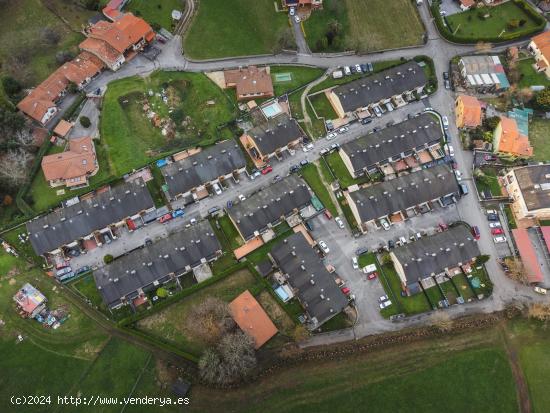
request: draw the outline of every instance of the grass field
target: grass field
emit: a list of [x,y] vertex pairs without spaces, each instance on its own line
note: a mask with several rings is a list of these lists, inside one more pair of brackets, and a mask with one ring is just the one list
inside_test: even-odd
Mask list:
[[[334,52],[346,50],[355,50],[362,53],[422,44],[424,28],[415,6],[410,0],[394,0],[390,2],[383,0],[348,0],[340,1],[325,1],[323,10],[314,12],[304,24],[306,39],[310,48],[315,52],[327,51]],[[337,20],[341,26],[340,32],[332,45],[323,44],[328,26],[332,20]]]
[[368,412],[439,412],[443,409],[450,412],[474,411],[497,412],[517,412],[517,404],[512,373],[497,328],[462,334],[454,338],[432,339],[365,352],[359,352],[343,358],[318,360],[283,368],[242,388],[217,392],[198,385],[192,389],[190,411],[211,412],[214,406],[227,406],[226,411],[233,413],[261,411],[294,412],[361,411],[368,405]]
[[[473,8],[467,11],[450,15],[446,18],[451,32],[463,38],[475,41],[481,37],[499,37],[501,33],[509,35],[518,32],[518,35],[527,33],[531,30],[536,28],[536,23],[530,15],[511,1],[497,6],[483,9],[482,12],[488,13],[489,17],[485,19],[478,16],[479,10]],[[507,23],[514,19],[521,20],[525,20],[525,25],[516,29],[511,29],[507,27]]]
[[487,194],[491,194],[493,196],[499,196],[502,194],[502,190],[499,184],[498,179],[495,168],[483,168],[482,170],[485,176],[482,178],[476,177],[476,185],[480,194],[483,192]]
[[343,189],[355,184],[360,185],[365,183],[369,181],[369,178],[366,176],[358,178],[357,179],[352,177],[339,154],[339,152],[335,151],[325,156],[325,160],[333,173],[340,182],[340,187]]
[[533,158],[538,161],[550,161],[550,120],[535,118],[529,125],[529,138],[530,142],[534,149],[534,153]]
[[245,269],[242,269],[213,284],[206,287],[170,306],[165,309],[137,322],[138,329],[168,341],[190,353],[200,355],[205,348],[207,343],[202,342],[199,338],[192,335],[185,326],[185,322],[191,308],[202,302],[207,297],[217,297],[224,301],[229,302],[245,290],[249,289],[253,294],[260,291],[263,287],[251,272]]
[[308,164],[300,170],[301,175],[310,187],[315,193],[323,205],[330,211],[332,215],[338,215],[338,211],[330,195],[329,191],[321,179],[318,168],[315,164]]
[[318,117],[323,118],[327,120],[336,119],[339,117],[334,110],[328,99],[324,93],[321,93],[314,96],[308,97]]
[[[104,100],[100,126],[101,135],[112,173],[118,176],[171,152],[200,144],[204,145],[214,143],[217,139],[231,137],[230,132],[224,128],[222,133],[218,132],[217,127],[233,119],[236,113],[234,99],[230,98],[203,74],[179,72],[157,72],[145,79],[134,77],[123,79],[110,83]],[[160,129],[154,127],[144,114],[142,107],[144,93],[151,90],[155,93],[173,87],[175,97],[174,106],[182,110],[185,117],[185,126],[179,131],[174,139],[168,139],[162,135]],[[168,115],[169,106],[164,103],[155,95],[148,99],[155,111],[162,117]]]
[[532,66],[535,62],[534,58],[529,58],[518,61],[517,66],[520,73],[520,80],[518,83],[518,88],[524,88],[532,86],[550,86],[550,79],[548,79],[544,73],[538,72]]
[[272,53],[276,48],[279,37],[289,26],[287,13],[276,13],[274,3],[270,0],[202,0],[199,5],[198,13],[195,17],[183,42],[184,53],[195,59],[208,59],[224,57]]
[[[304,66],[286,66],[270,66],[270,71],[274,88],[275,95],[280,96],[297,88],[304,86],[309,83],[318,78],[324,73],[323,69]],[[277,74],[283,74],[288,72],[292,79],[288,81],[278,81],[276,77]],[[296,96],[300,96],[299,92]]]
[[231,249],[235,249],[239,247],[244,244],[242,237],[241,237],[232,221],[230,219],[228,215],[225,215],[217,220],[225,236],[229,242]]
[[184,6],[184,0],[131,0],[125,8],[125,10],[133,13],[141,17],[152,25],[157,24],[169,31],[172,31],[173,21],[171,15],[172,10],[178,10],[183,12]]

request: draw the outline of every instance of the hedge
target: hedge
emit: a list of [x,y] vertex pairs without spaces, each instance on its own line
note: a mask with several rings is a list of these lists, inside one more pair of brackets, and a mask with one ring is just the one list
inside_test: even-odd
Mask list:
[[476,43],[480,41],[496,43],[500,43],[517,39],[529,36],[533,34],[544,30],[546,25],[546,19],[538,14],[533,8],[526,4],[524,0],[510,0],[523,10],[534,20],[537,25],[534,28],[503,35],[499,37],[487,36],[480,36],[474,39],[468,37],[457,35],[451,32],[448,26],[444,24],[444,18],[440,13],[440,1],[434,1],[430,8],[440,34],[446,39],[452,42],[459,43]]

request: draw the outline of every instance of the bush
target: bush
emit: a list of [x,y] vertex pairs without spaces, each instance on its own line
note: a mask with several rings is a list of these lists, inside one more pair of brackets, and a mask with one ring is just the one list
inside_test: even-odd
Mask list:
[[104,256],[103,260],[105,264],[109,264],[113,262],[114,261],[114,257],[110,254],[108,254]]
[[164,298],[168,296],[168,292],[165,288],[161,287],[157,289],[156,294],[159,298]]
[[85,116],[81,116],[79,119],[81,125],[85,128],[89,128],[91,126],[91,122],[89,118]]

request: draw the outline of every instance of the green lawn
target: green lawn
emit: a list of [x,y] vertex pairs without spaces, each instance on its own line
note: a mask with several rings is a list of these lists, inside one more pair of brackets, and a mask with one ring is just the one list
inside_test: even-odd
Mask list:
[[173,25],[173,21],[171,16],[172,10],[178,10],[183,12],[184,8],[184,0],[131,0],[126,7],[125,10],[133,13],[141,17],[151,25],[155,25],[157,24],[171,32]]
[[[69,198],[89,192],[98,186],[106,183],[115,177],[111,170],[105,144],[103,140],[94,140],[99,167],[99,170],[96,175],[89,178],[89,186],[81,189],[73,190],[63,187],[51,188],[46,180],[41,168],[34,178],[27,194],[28,202],[36,212],[44,211],[56,206],[62,201]],[[47,155],[62,152],[64,148],[54,145]],[[57,195],[58,190],[64,190],[63,195]]]
[[485,176],[482,178],[476,176],[476,185],[480,194],[483,192],[487,194],[489,193],[493,196],[501,196],[502,192],[501,188],[499,184],[497,174],[495,169],[487,167],[482,169]]
[[[532,16],[513,2],[511,1],[494,7],[480,9],[481,11],[475,8],[467,11],[450,15],[446,19],[449,25],[450,31],[462,39],[468,39],[472,41],[476,41],[480,38],[497,38],[503,35],[517,37],[529,34],[536,30],[537,25]],[[506,24],[514,19],[521,20],[525,20],[525,25],[516,29],[509,29]],[[485,12],[489,14],[488,18],[479,17],[480,12]]]
[[330,195],[329,191],[321,179],[319,172],[315,164],[308,164],[300,170],[301,175],[310,187],[315,193],[321,202],[334,216],[338,215],[338,211]]
[[550,161],[550,120],[535,118],[529,125],[529,139],[534,149],[534,154],[533,158],[538,161]]
[[238,232],[235,226],[232,222],[228,215],[225,215],[217,220],[223,232],[225,237],[229,240],[230,248],[234,250],[239,247],[244,243],[242,238]]
[[202,342],[199,338],[192,335],[186,327],[185,322],[189,312],[192,308],[201,302],[207,297],[216,297],[228,302],[232,301],[239,294],[248,289],[254,294],[265,288],[254,275],[246,269],[241,269],[234,273],[206,287],[205,287],[162,310],[137,322],[137,328],[153,336],[157,336],[190,353],[198,355],[204,350],[206,343]]
[[334,110],[328,99],[324,93],[320,93],[316,95],[309,97],[309,99],[318,117],[328,120],[335,119],[339,117]]
[[[517,227],[517,223],[516,225],[515,219],[510,206],[508,205],[507,204],[504,208],[504,211],[506,215],[508,221],[508,225],[510,229],[516,229]],[[543,225],[542,222],[541,225]]]
[[360,230],[354,216],[346,200],[343,195],[338,199],[338,201],[344,216],[346,220],[352,231],[352,232],[356,232]]
[[[101,135],[113,174],[118,176],[162,156],[187,147],[210,144],[221,138],[231,138],[230,132],[224,128],[224,135],[218,132],[217,127],[232,120],[236,115],[234,98],[230,98],[203,74],[180,72],[157,72],[145,79],[135,77],[127,78],[110,83],[104,100],[100,126]],[[159,93],[163,88],[173,91],[173,107],[181,110],[186,123],[179,126],[175,137],[171,139],[163,136],[159,128],[155,128],[146,117],[142,109],[145,92]],[[169,106],[163,103],[160,98],[155,95],[147,97],[154,110],[162,117],[168,116]]]
[[[270,71],[273,83],[275,95],[280,96],[295,89],[306,85],[319,77],[324,73],[324,69],[304,66],[288,66],[284,65],[282,66],[270,66]],[[278,81],[275,74],[284,74],[288,72],[291,76],[291,80],[287,81]],[[298,96],[298,101],[301,94],[299,91],[296,95]]]
[[286,13],[276,13],[273,0],[202,0],[199,4],[199,9],[186,36],[183,41],[183,46],[185,54],[195,59],[206,59],[271,53],[277,49],[278,40],[284,31],[289,29],[289,23]]
[[[323,10],[314,11],[311,17],[304,22],[306,37],[309,47],[315,52],[333,52],[347,50],[355,50],[362,53],[421,44],[424,32],[423,24],[413,3],[408,0],[394,0],[390,2],[383,0],[325,0]],[[339,24],[339,34],[329,43],[326,34],[335,19]],[[399,30],[394,29],[399,26]]]
[[472,278],[478,277],[481,283],[480,288],[474,288],[475,294],[482,294],[486,298],[492,294],[493,285],[491,280],[484,266],[479,266],[482,268],[473,267]]
[[470,299],[475,298],[475,296],[471,286],[469,284],[464,274],[460,274],[453,277],[452,279],[454,283],[458,289],[462,297],[463,297],[466,303]]
[[520,73],[520,80],[518,84],[518,88],[526,88],[532,86],[550,86],[550,79],[547,78],[545,74],[541,72],[537,72],[532,66],[535,62],[534,58],[529,58],[518,61],[517,67]]
[[361,177],[356,179],[352,177],[339,154],[339,152],[335,151],[325,156],[325,159],[333,173],[340,182],[340,187],[344,189],[352,185],[359,184],[357,185],[363,184],[369,181],[369,179],[367,176]]

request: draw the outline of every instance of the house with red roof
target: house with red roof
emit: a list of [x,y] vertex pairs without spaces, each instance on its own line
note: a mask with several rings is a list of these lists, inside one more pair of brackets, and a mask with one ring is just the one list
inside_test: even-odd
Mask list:
[[24,316],[31,318],[35,317],[38,314],[45,308],[47,300],[45,296],[39,291],[35,287],[28,283],[27,283],[13,296],[13,300],[15,301],[18,308]]

